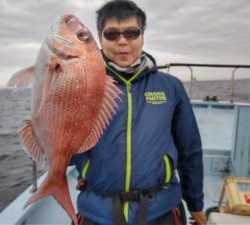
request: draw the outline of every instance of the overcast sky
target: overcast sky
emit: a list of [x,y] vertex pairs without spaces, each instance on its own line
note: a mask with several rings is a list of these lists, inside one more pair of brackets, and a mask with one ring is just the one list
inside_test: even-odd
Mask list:
[[[137,0],[136,2],[147,14],[148,20],[145,35],[145,44],[144,49],[153,55],[157,60],[158,64],[174,62],[211,63],[238,64],[250,64],[250,0],[153,0]],[[34,63],[42,42],[48,32],[50,25],[56,17],[64,13],[72,13],[79,17],[90,29],[96,38],[95,11],[106,1],[102,0],[0,0],[0,86],[4,86],[9,78],[13,73]],[[218,75],[211,73],[207,76],[212,79],[218,79]],[[245,74],[246,72],[250,78],[250,72],[242,70]]]

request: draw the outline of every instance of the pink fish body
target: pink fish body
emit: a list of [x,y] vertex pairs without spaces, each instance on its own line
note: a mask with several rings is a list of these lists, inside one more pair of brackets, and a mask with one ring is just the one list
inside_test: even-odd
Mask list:
[[[76,214],[70,196],[66,176],[66,170],[72,155],[88,150],[96,144],[108,123],[111,118],[111,115],[117,106],[115,101],[121,93],[110,77],[106,75],[103,60],[97,45],[90,32],[74,15],[64,15],[61,20],[52,27],[51,32],[46,38],[41,48],[34,68],[28,68],[27,71],[23,70],[20,74],[32,74],[29,70],[33,70],[32,99],[32,118],[24,127],[20,133],[22,141],[29,155],[35,160],[44,164],[48,165],[48,174],[46,178],[39,188],[28,201],[25,206],[26,206],[48,195],[52,195],[69,215],[73,221],[77,224]],[[11,85],[18,83],[18,76],[13,78],[9,83]]]

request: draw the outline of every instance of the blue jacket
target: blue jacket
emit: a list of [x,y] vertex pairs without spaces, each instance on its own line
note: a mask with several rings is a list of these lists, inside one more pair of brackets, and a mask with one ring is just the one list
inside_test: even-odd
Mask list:
[[[112,69],[107,69],[107,73],[115,79],[119,88],[123,91],[122,102],[117,102],[119,106],[110,123],[97,145],[91,150],[73,157],[71,163],[76,165],[79,172],[86,176],[88,184],[93,191],[110,192],[136,190],[141,190],[153,187],[160,183],[169,182],[168,186],[155,194],[153,198],[148,199],[148,207],[147,220],[152,220],[169,211],[173,208],[184,198],[190,211],[200,211],[203,207],[203,170],[201,140],[192,108],[182,83],[174,76],[146,67],[127,81]],[[114,225],[112,219],[112,212],[113,199],[109,197],[103,197],[91,191],[82,191],[78,197],[77,204],[79,213],[102,225]],[[124,214],[131,225],[135,223],[139,207],[138,202],[126,202],[124,206]],[[176,175],[171,176],[172,171],[178,171],[178,179]]]

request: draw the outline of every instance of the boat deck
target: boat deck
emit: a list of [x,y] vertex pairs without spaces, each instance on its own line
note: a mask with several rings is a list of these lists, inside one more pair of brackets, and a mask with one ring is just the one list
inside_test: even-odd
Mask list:
[[228,170],[227,168],[230,155],[233,144],[233,137],[234,117],[235,109],[233,105],[229,103],[222,104],[218,104],[214,102],[207,104],[197,101],[193,101],[193,108],[201,135],[203,151],[204,151],[204,179],[205,209],[217,205],[220,196],[220,192],[222,188],[224,178],[227,174]]
[[[224,177],[233,174],[246,176],[246,174],[241,174],[242,169],[234,168],[234,161],[241,160],[236,153],[238,144],[237,133],[243,134],[245,140],[250,140],[249,126],[244,126],[244,120],[250,121],[250,108],[248,104],[247,108],[247,112],[244,108],[243,119],[242,117],[243,123],[241,121],[241,108],[234,104],[226,102],[225,103],[219,102],[192,101],[192,103],[200,131],[203,145],[204,157],[204,168],[205,174],[204,178],[205,210],[210,207],[217,206],[222,188]],[[43,199],[24,210],[22,208],[23,203],[27,200],[30,194],[28,189],[24,194],[19,196],[14,203],[10,204],[0,215],[0,224],[20,224],[24,225],[29,224],[70,224],[70,221],[68,217],[58,204],[50,197]],[[73,202],[75,202],[77,192],[75,189],[77,175],[75,170],[69,167],[68,174],[68,179]],[[249,174],[249,164],[244,165],[246,173]],[[17,218],[13,217],[13,215],[21,215]],[[245,158],[244,153],[241,157]],[[247,146],[249,143],[244,142]],[[248,152],[245,154],[249,157]],[[40,183],[43,178],[38,181]]]

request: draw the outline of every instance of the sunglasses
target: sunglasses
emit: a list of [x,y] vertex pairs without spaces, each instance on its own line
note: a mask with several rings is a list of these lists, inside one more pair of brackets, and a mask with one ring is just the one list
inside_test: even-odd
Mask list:
[[122,36],[128,40],[133,40],[137,39],[140,35],[141,34],[141,30],[138,28],[129,28],[121,32],[117,30],[112,28],[113,29],[108,29],[104,31],[103,30],[103,35],[107,40],[111,41],[115,41],[119,39],[121,34]]

